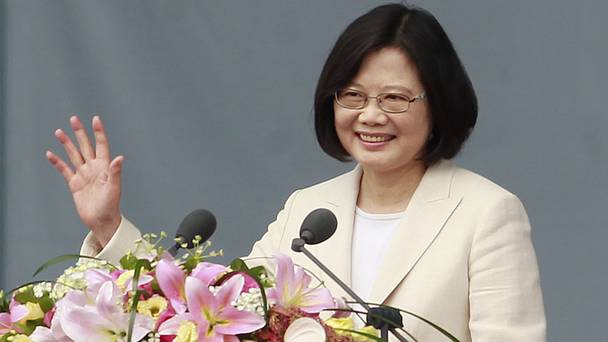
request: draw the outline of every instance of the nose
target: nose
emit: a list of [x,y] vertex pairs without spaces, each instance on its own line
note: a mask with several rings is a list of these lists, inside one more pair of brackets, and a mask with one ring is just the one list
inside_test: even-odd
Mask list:
[[363,124],[371,126],[381,125],[385,125],[388,120],[386,113],[379,107],[377,101],[374,99],[370,99],[366,107],[362,109],[358,117],[358,121]]

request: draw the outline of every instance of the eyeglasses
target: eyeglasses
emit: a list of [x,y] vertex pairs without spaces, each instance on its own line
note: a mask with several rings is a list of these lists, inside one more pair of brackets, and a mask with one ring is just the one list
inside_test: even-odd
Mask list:
[[362,109],[366,107],[370,98],[375,98],[380,108],[387,113],[404,113],[409,109],[410,103],[426,98],[424,92],[410,99],[407,95],[396,93],[381,93],[374,97],[368,95],[360,91],[354,89],[346,88],[335,92],[335,100],[337,104],[346,109]]

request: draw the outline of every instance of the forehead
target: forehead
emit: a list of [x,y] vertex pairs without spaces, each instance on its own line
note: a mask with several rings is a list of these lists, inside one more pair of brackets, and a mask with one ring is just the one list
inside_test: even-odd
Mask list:
[[422,89],[421,83],[418,75],[418,71],[415,65],[407,55],[401,49],[394,47],[387,47],[378,51],[371,53],[365,57],[357,74],[350,83],[366,88],[364,90],[382,90],[390,88],[402,87],[412,91],[417,91]]

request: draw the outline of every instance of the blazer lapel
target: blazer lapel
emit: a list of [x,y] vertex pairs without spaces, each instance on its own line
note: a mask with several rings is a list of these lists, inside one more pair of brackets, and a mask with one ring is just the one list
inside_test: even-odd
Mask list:
[[375,303],[382,303],[408,274],[439,233],[448,219],[460,202],[461,198],[450,198],[450,187],[453,175],[454,167],[450,162],[443,161],[427,170],[410,201],[403,220],[391,241],[380,268],[369,301]]
[[[353,224],[354,220],[355,210],[361,175],[361,168],[357,165],[354,170],[342,176],[340,180],[336,182],[330,191],[326,193],[325,203],[325,207],[331,210],[336,216],[338,223],[337,229],[335,233],[331,238],[315,247],[320,259],[325,263],[328,268],[332,271],[344,282],[350,286],[351,284],[351,255]],[[341,289],[337,289],[337,286],[332,286],[332,291],[336,291],[343,293]]]

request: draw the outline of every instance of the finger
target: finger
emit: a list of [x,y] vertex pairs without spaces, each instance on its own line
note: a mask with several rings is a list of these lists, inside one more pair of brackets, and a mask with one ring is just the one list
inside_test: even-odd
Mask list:
[[112,160],[109,167],[109,172],[103,174],[102,179],[99,180],[103,183],[109,183],[118,187],[120,187],[121,177],[121,173],[124,157],[122,156],[118,156]]
[[96,158],[102,159],[106,159],[106,160],[110,158],[110,151],[108,141],[103,124],[99,116],[94,116],[92,120],[92,124],[95,140],[95,152]]
[[46,154],[46,158],[51,164],[62,176],[67,184],[74,175],[73,171],[63,160],[52,152],[47,150]]
[[84,163],[84,158],[75,146],[72,141],[70,137],[64,132],[60,129],[55,130],[55,136],[63,146],[73,166],[77,169],[81,167]]
[[70,119],[70,123],[78,142],[82,156],[83,156],[85,161],[95,159],[95,153],[90,142],[85,128],[78,117],[74,115]]
[[124,160],[124,156],[120,155],[116,157],[115,157],[110,164],[109,168],[111,177],[112,176],[116,176],[114,175],[120,176],[121,171]]

